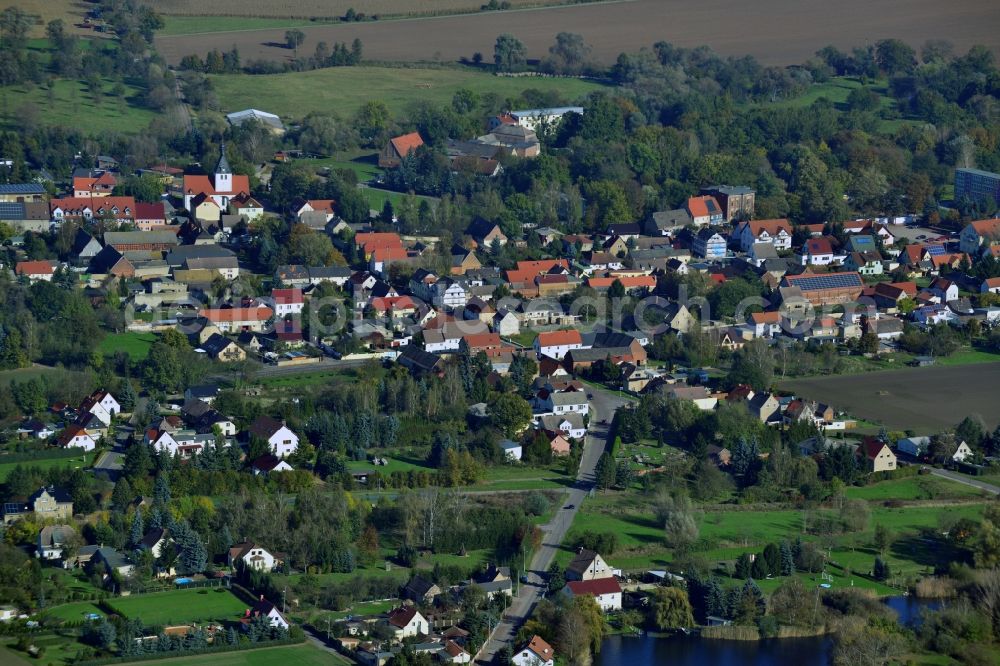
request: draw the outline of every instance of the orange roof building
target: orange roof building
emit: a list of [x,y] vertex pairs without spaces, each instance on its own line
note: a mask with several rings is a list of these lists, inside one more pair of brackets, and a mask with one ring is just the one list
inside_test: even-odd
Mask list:
[[399,166],[402,160],[420,147],[424,145],[424,141],[418,132],[415,132],[391,138],[380,154],[379,159],[379,166],[385,168],[394,168]]
[[266,322],[274,316],[274,312],[271,308],[264,306],[254,307],[220,308],[204,308],[198,312],[203,317],[216,326],[224,333],[231,332],[252,331],[259,332],[263,330]]

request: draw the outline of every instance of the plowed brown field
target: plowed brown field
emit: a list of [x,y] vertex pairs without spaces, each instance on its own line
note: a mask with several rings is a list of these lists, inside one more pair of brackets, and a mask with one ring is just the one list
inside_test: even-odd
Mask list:
[[[454,61],[479,51],[490,61],[497,34],[510,32],[526,43],[531,58],[543,57],[559,31],[581,33],[597,58],[609,64],[622,52],[632,52],[661,40],[687,47],[706,45],[724,55],[753,55],[765,64],[800,64],[828,43],[843,48],[865,45],[886,37],[898,37],[917,47],[929,39],[949,39],[960,51],[980,43],[1000,53],[1000,5],[994,0],[756,0],[739,2],[732,0],[635,0],[627,2],[534,9],[441,17],[303,27],[307,39],[299,51],[310,54],[318,41],[350,43],[355,37],[362,39],[367,59],[401,61]],[[171,64],[185,55],[238,46],[243,59],[289,59],[292,53],[279,45],[284,41],[284,29],[160,37],[156,46]]]
[[855,417],[882,424],[891,429],[903,430],[912,429],[925,434],[956,425],[966,416],[976,412],[983,417],[991,430],[1000,423],[1000,363],[921,368],[911,368],[843,376],[818,377],[792,380],[781,383],[780,388],[810,399],[828,404]]

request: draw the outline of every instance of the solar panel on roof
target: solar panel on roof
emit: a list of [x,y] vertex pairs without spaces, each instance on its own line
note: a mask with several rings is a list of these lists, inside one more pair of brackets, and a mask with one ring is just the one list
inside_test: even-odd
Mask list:
[[0,219],[5,220],[14,220],[24,218],[25,214],[24,203],[4,202],[0,202]]
[[810,275],[788,276],[789,283],[797,286],[804,291],[857,287],[861,286],[860,276],[853,273],[832,273],[820,275]]
[[930,246],[926,246],[925,248],[931,256],[938,256],[946,254],[946,251],[944,247],[940,245],[932,245]]

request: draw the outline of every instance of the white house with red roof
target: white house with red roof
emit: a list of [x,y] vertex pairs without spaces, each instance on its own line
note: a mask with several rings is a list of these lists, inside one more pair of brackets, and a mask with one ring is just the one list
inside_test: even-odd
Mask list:
[[980,288],[981,293],[987,293],[1000,294],[1000,277],[986,278],[983,281]]
[[982,247],[987,249],[1000,244],[1000,219],[986,219],[971,222],[962,230],[959,236],[959,251],[975,256],[979,256]]
[[193,212],[192,203],[199,195],[204,194],[211,198],[220,209],[227,209],[230,200],[241,194],[250,195],[249,180],[247,176],[234,174],[226,158],[224,143],[220,155],[213,177],[205,175],[185,175],[183,184],[184,200],[184,205],[186,209]]
[[793,229],[791,223],[786,219],[773,219],[771,220],[755,220],[742,222],[737,229],[736,233],[744,251],[749,251],[755,243],[771,243],[779,250],[786,250],[791,248]]
[[335,214],[335,200],[331,199],[315,199],[307,200],[293,209],[293,212],[297,220],[301,221],[303,214],[311,212],[320,213],[326,216],[326,221],[331,221]]
[[835,256],[833,245],[830,238],[822,236],[808,239],[803,246],[801,258],[802,265],[828,265],[834,262]]
[[691,217],[694,224],[698,226],[721,224],[726,221],[724,212],[714,197],[710,196],[689,197],[687,204],[687,210]]
[[53,277],[55,268],[53,262],[49,260],[18,261],[15,267],[15,274],[19,276],[25,276],[30,282],[41,281],[51,281]]
[[612,577],[580,581],[569,581],[563,589],[564,594],[571,598],[582,596],[590,596],[594,598],[601,610],[605,612],[618,610],[622,609],[622,590],[616,578]]
[[80,198],[101,197],[110,196],[117,184],[117,180],[114,175],[110,172],[105,171],[97,177],[73,177],[73,185],[74,197]]
[[57,440],[57,444],[64,448],[76,447],[84,449],[86,451],[93,451],[96,447],[96,442],[94,437],[84,428],[77,424],[69,424],[63,431]]
[[260,599],[256,602],[253,608],[247,610],[247,616],[240,621],[248,624],[252,618],[263,616],[269,619],[271,627],[279,627],[287,630],[290,624],[286,617],[281,613],[273,603],[267,600],[261,595]]
[[164,202],[160,201],[161,202],[149,203],[136,202],[135,207],[135,223],[137,228],[141,231],[152,231],[164,226],[167,224]]
[[539,636],[535,635],[531,639],[525,646],[511,657],[511,663],[517,666],[554,666],[555,660],[553,647]]
[[304,299],[303,292],[298,288],[284,288],[280,289],[273,289],[271,295],[274,307],[275,317],[282,318],[288,315],[300,314],[304,307]]
[[559,360],[572,350],[584,348],[581,334],[576,330],[567,330],[563,331],[552,331],[539,333],[534,342],[534,347],[539,358],[545,356]]
[[425,617],[412,606],[403,606],[394,609],[387,614],[386,622],[390,630],[392,630],[397,640],[420,635],[427,635],[430,631],[429,623]]
[[134,220],[136,204],[133,196],[109,196],[105,197],[69,197],[49,200],[51,218],[55,223],[60,223],[66,220],[89,221],[95,218],[100,219],[112,219],[118,222],[126,222]]
[[200,310],[199,314],[217,327],[223,333],[229,333],[246,331],[261,332],[267,323],[274,315],[274,311],[269,307],[259,305],[250,307],[212,308],[204,308]]
[[272,553],[262,546],[250,541],[245,541],[229,548],[228,555],[228,563],[230,567],[235,567],[239,561],[247,568],[266,572],[270,572],[281,562],[281,558]]

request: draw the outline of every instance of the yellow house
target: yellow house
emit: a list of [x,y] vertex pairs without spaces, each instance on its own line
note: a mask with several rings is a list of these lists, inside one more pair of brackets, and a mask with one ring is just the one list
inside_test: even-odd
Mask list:
[[897,469],[897,459],[895,454],[891,450],[886,443],[874,438],[865,438],[862,447],[865,457],[866,466],[869,472],[876,472],[891,471]]
[[219,222],[221,218],[221,210],[218,204],[209,196],[202,194],[195,198],[192,204],[192,212],[197,220],[208,222]]

